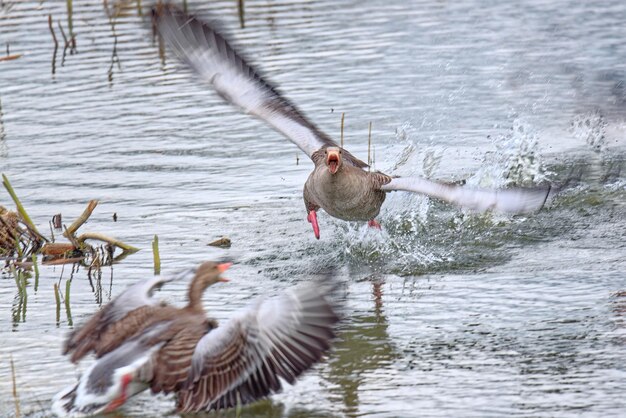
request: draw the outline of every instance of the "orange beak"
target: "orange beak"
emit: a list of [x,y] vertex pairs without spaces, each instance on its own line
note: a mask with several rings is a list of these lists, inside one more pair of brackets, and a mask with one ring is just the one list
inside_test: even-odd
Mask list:
[[328,167],[331,174],[335,174],[338,170],[339,166],[340,158],[339,152],[335,151],[329,151],[327,156],[327,160],[326,162]]
[[[231,267],[233,263],[231,262],[227,262],[229,263],[224,263],[218,264],[217,268],[220,273],[224,273],[227,269]],[[223,282],[227,282],[230,280],[226,278],[220,277],[218,280],[218,281]]]

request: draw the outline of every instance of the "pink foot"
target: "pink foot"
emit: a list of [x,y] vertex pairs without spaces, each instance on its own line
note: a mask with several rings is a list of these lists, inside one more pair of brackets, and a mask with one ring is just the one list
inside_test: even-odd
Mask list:
[[382,229],[380,224],[374,219],[372,219],[368,221],[368,226],[374,228],[381,230]]
[[320,238],[320,233],[319,226],[317,220],[316,212],[315,210],[311,210],[308,215],[307,219],[312,225],[314,232],[315,237],[319,240]]

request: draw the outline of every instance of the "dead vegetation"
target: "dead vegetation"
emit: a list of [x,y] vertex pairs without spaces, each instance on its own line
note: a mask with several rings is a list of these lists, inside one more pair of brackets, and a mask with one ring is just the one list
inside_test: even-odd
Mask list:
[[[53,220],[50,224],[50,237],[46,237],[39,232],[27,213],[12,187],[7,177],[2,174],[4,186],[16,205],[18,211],[12,211],[0,205],[0,260],[4,261],[4,267],[30,268],[34,267],[33,255],[39,255],[43,258],[41,264],[57,264],[78,263],[90,269],[98,269],[103,266],[110,265],[139,250],[119,240],[99,232],[83,232],[78,235],[78,230],[85,224],[97,206],[98,201],[91,200],[83,212],[69,227],[65,227],[62,235],[67,241],[56,242],[54,232]],[[54,223],[62,224],[60,215],[54,215]]]

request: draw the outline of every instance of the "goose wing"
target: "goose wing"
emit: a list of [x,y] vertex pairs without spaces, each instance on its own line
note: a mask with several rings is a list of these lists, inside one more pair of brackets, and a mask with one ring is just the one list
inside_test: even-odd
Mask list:
[[224,325],[210,332],[200,340],[193,354],[191,369],[187,381],[177,395],[179,411],[186,412],[226,408],[254,401],[281,390],[280,377],[292,384],[297,377],[317,363],[330,347],[330,342],[334,335],[334,326],[338,320],[333,305],[328,299],[328,287],[310,283],[292,289],[275,298],[259,301],[249,309],[236,316]]
[[534,212],[542,208],[545,203],[550,191],[550,186],[542,187],[542,186],[527,188],[516,187],[505,189],[496,189],[492,190],[468,187],[452,184],[437,182],[418,177],[401,177],[391,178],[387,177],[386,184],[382,184],[378,187],[384,191],[396,191],[400,190],[424,194],[430,197],[435,198],[469,209],[479,211],[493,211],[513,214]]
[[107,331],[111,331],[116,324],[132,312],[137,310],[136,320],[150,317],[151,313],[160,307],[160,302],[152,296],[155,289],[159,288],[164,284],[189,273],[185,271],[179,275],[166,277],[157,276],[141,280],[126,289],[114,299],[93,315],[87,322],[73,330],[68,336],[64,343],[62,351],[64,355],[71,354],[71,362],[77,362],[92,351],[96,351]]
[[[263,120],[284,135],[310,157],[319,149],[330,146],[338,147],[337,143],[320,130],[303,115],[295,105],[281,95],[276,88],[262,78],[230,45],[225,38],[207,23],[169,4],[157,6],[154,10],[154,22],[158,31],[172,51],[195,71],[201,79],[211,85],[224,99],[245,111]],[[354,165],[360,167],[367,167],[365,163],[345,151],[344,159]]]

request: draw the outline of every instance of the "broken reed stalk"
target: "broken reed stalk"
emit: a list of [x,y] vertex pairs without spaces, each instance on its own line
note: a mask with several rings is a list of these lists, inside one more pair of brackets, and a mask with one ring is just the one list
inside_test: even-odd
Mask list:
[[183,0],[183,9],[184,13],[187,13],[188,12],[187,1],[188,0]]
[[18,418],[21,416],[19,399],[17,391],[16,376],[15,371],[15,367],[13,359],[12,354],[10,354],[10,360],[12,379],[12,392],[15,404],[15,414],[16,418]]
[[154,264],[154,274],[159,276],[161,267],[159,251],[158,242],[158,237],[156,234],[152,243],[153,256]]
[[105,235],[100,233],[90,232],[86,232],[77,237],[76,240],[79,244],[83,244],[85,240],[91,239],[94,240],[102,241],[122,249],[125,252],[133,253],[139,251],[139,249],[116,239]]
[[67,228],[63,234],[63,236],[69,239],[69,236],[74,236],[75,232],[86,222],[91,215],[93,211],[96,207],[98,203],[98,200],[90,200],[86,208],[80,216]]
[[4,187],[10,195],[14,202],[23,221],[27,224],[29,228],[33,231],[40,237],[44,238],[39,232],[24,208],[11,185],[6,175],[2,173],[3,183]]
[[345,147],[344,146],[344,126],[345,112],[342,112],[341,121],[341,127],[340,140],[341,148]]
[[27,280],[23,273],[20,270],[19,276],[21,284],[22,294],[21,296],[22,300],[22,322],[25,322],[26,309],[27,309],[28,296],[26,286],[27,288]]
[[139,16],[143,16],[141,1],[142,0],[137,0],[137,6],[138,14]]
[[54,283],[54,292],[56,304],[56,324],[59,325],[60,321],[60,304],[59,287],[57,283]]
[[369,124],[368,143],[368,167],[369,165],[368,170],[371,170],[371,166],[372,162],[371,157],[371,137],[372,127],[372,123],[370,120]]
[[244,4],[244,0],[238,0],[238,13],[239,17],[240,25],[242,29],[245,28]]

